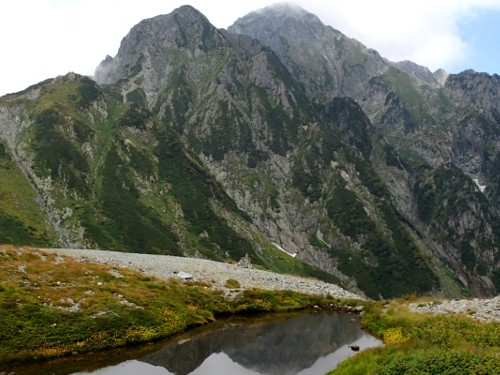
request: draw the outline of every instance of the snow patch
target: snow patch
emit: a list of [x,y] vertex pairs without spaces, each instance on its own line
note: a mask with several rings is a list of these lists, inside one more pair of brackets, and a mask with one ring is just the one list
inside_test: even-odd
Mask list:
[[283,252],[292,257],[296,257],[297,254],[295,253],[292,254],[287,251],[284,249],[279,245],[275,243],[272,243],[274,246]]
[[480,179],[473,179],[474,183],[475,182],[479,189],[481,193],[484,193],[486,186],[487,185],[480,185],[479,180]]

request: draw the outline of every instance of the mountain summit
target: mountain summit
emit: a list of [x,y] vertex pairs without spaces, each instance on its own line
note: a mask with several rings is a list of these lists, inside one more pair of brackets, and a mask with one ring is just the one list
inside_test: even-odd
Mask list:
[[192,7],[187,5],[179,8],[170,14],[159,16],[144,20],[134,26],[128,34],[122,41],[118,53],[114,58],[108,57],[96,68],[94,79],[100,84],[112,84],[124,79],[129,79],[133,77],[144,80],[143,84],[151,91],[158,92],[165,84],[164,78],[168,73],[179,54],[184,54],[193,58],[207,50],[215,48],[226,48],[228,44],[214,26],[207,20],[205,16]]
[[73,73],[39,83],[19,93],[0,98],[0,192],[4,198],[0,205],[0,240],[8,243],[107,249],[198,257],[234,262],[247,255],[257,267],[321,278],[378,299],[412,293],[449,295],[494,295],[500,290],[499,239],[500,118],[495,98],[500,87],[499,77],[467,72],[456,75],[435,74],[410,62],[393,63],[331,27],[323,25],[317,17],[295,6],[277,5],[242,17],[226,31],[215,28],[198,10],[186,5],[169,14],[141,21],[124,37],[116,57],[107,57],[96,69],[94,80]]

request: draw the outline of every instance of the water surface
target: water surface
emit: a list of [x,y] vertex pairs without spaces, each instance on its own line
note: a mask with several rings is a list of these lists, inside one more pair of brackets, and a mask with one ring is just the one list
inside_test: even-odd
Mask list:
[[[359,346],[360,350],[380,345],[380,341],[362,331],[359,322],[351,315],[340,313],[302,313],[265,321],[252,319],[236,320],[232,319],[209,328],[198,329],[154,345],[147,345],[135,349],[135,354],[123,350],[111,351],[102,359],[102,354],[78,356],[71,362],[47,364],[37,370],[46,374],[103,375],[172,375],[209,375],[213,374],[254,375],[312,375],[323,374],[354,353],[349,346]],[[23,371],[15,374],[28,374],[31,372]]]

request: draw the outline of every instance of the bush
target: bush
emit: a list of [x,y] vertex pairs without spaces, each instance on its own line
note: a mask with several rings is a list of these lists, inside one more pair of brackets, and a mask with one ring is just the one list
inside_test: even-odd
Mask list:
[[489,353],[474,353],[465,351],[451,350],[443,350],[436,351],[420,351],[415,353],[395,355],[391,357],[377,370],[376,375],[383,375],[418,374],[430,374],[461,375],[467,374],[482,375],[480,374],[488,375],[498,373],[500,366],[500,359],[497,354]]
[[236,289],[240,288],[240,284],[238,280],[232,279],[227,279],[225,283],[225,287],[231,289]]
[[384,340],[385,346],[364,352],[341,363],[330,375],[373,374],[381,375],[410,374],[497,374],[500,367],[500,322],[484,323],[476,321],[464,316],[442,315],[436,316],[428,316],[409,312],[393,302],[390,306],[371,303],[365,303],[365,312],[362,319],[363,326],[367,331]]

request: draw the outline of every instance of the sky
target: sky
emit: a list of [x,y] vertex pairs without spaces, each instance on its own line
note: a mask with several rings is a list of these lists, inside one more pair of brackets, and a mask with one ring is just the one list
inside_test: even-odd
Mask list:
[[[41,0],[0,0],[0,95],[19,91],[42,80],[73,72],[91,76],[99,63],[108,55],[113,56],[117,53],[121,40],[133,26],[143,19],[169,13],[181,5],[190,4],[203,13],[216,27],[226,28],[239,18],[252,11],[283,1],[263,0],[240,1],[229,0]],[[432,71],[441,68],[452,74],[468,69],[483,72],[500,74],[500,0],[330,0],[292,0],[291,2],[318,16],[322,22],[376,50],[383,56],[393,61],[410,60],[427,67]]]

